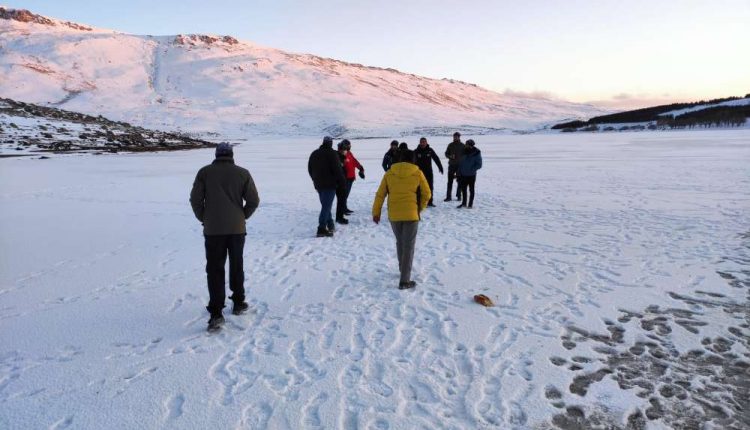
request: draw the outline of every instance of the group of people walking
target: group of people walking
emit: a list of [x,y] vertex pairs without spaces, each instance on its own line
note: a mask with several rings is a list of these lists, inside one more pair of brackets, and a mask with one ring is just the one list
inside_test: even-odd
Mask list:
[[[445,156],[448,160],[448,173],[446,198],[442,201],[447,202],[452,201],[452,193],[454,181],[456,182],[456,200],[461,203],[456,208],[473,208],[476,178],[477,172],[482,166],[482,159],[480,150],[476,146],[472,138],[463,143],[459,132],[454,132],[453,141],[446,147]],[[438,168],[440,174],[444,175],[444,169],[439,157],[428,143],[426,138],[422,136],[417,147],[414,151],[414,162],[424,174],[430,189],[434,193],[433,178],[433,162]],[[393,140],[390,145],[390,149],[384,155],[382,163],[383,170],[388,171],[394,160],[394,155],[400,150],[409,148],[406,143]],[[434,207],[433,198],[430,198],[427,207]]]
[[[234,164],[232,145],[223,143],[217,146],[213,163],[200,169],[194,181],[190,197],[191,206],[196,217],[202,224],[205,243],[209,303],[206,308],[210,314],[208,331],[218,330],[224,324],[223,311],[225,299],[225,275],[224,266],[229,255],[230,288],[232,292],[233,314],[241,314],[249,308],[245,300],[243,258],[243,250],[246,232],[245,222],[255,211],[259,204],[257,189],[250,173],[245,169]],[[433,162],[442,176],[444,170],[440,159],[429,145],[426,138],[422,137],[414,151],[404,142],[393,141],[383,158],[382,166],[385,172],[376,193],[372,208],[372,221],[377,224],[381,221],[382,208],[387,199],[389,221],[396,240],[400,277],[398,289],[415,288],[416,282],[410,278],[421,211],[433,206]],[[318,149],[312,152],[308,161],[308,171],[318,195],[321,206],[316,237],[333,237],[336,223],[348,224],[347,216],[353,213],[346,204],[357,174],[361,179],[365,179],[365,169],[351,152],[351,142],[343,138],[333,150],[333,139],[327,135]],[[481,152],[472,139],[462,143],[457,131],[445,152],[448,163],[448,178],[445,202],[452,201],[453,182],[457,180],[456,199],[460,201],[458,208],[473,208],[476,173],[482,166]],[[332,213],[334,198],[337,202],[335,219]]]
[[347,201],[358,170],[360,178],[365,179],[364,168],[351,152],[351,144],[349,140],[345,139],[338,144],[338,151],[333,149],[333,139],[326,135],[321,146],[310,155],[308,162],[308,172],[318,193],[321,205],[321,210],[319,215],[317,237],[331,237],[335,231],[334,219],[332,215],[333,199],[337,199],[335,223],[348,224],[346,217],[354,212],[347,207]]

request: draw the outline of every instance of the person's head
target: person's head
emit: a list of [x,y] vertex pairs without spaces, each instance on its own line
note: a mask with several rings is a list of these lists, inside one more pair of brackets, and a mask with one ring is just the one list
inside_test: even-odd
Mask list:
[[421,137],[419,141],[419,145],[422,149],[423,148],[427,146],[427,139],[425,137]]
[[403,162],[414,163],[414,152],[408,149],[409,148],[403,149],[400,148],[397,152],[396,158],[395,162]]
[[475,149],[475,144],[474,140],[470,139],[466,141],[466,145],[468,148]]
[[390,143],[390,150],[394,151],[397,149],[398,149],[399,142],[396,140],[392,140]]
[[328,136],[325,136],[323,139],[323,146],[326,146],[332,149],[333,141],[332,137]]
[[455,142],[459,142],[460,140],[461,134],[459,132],[455,132],[453,135],[453,141]]
[[233,158],[233,149],[231,145],[231,144],[224,142],[216,146],[215,154],[216,158],[222,157],[223,158]]
[[401,151],[407,150],[409,149],[407,143],[405,142],[401,142],[398,146],[398,150]]
[[345,139],[344,139],[338,144],[338,148],[342,153],[350,150],[351,148],[351,144],[349,140]]

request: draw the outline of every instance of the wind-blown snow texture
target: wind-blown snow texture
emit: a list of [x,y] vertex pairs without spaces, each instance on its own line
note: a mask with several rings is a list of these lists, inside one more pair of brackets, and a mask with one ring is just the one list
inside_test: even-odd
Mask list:
[[[176,153],[0,159],[0,428],[124,428],[371,429],[584,428],[607,424],[614,428],[697,428],[709,422],[717,428],[747,428],[748,292],[750,285],[750,144],[746,131],[707,131],[640,134],[475,137],[486,161],[478,176],[476,209],[462,211],[442,202],[445,176],[436,175],[438,206],[423,213],[415,261],[416,291],[398,291],[394,239],[387,223],[375,227],[368,213],[382,173],[379,164],[388,140],[353,141],[353,150],[366,167],[367,180],[354,183],[350,205],[356,212],[332,239],[314,239],[318,202],[306,172],[307,157],[318,140],[262,140],[235,148],[236,160],[255,175],[262,203],[250,222],[245,255],[248,293],[254,313],[238,317],[229,315],[223,332],[208,335],[202,230],[189,209],[188,195],[196,170],[213,159],[210,149]],[[471,301],[477,292],[490,296],[498,306],[486,309]],[[441,153],[448,142],[433,139],[432,145]]]
[[129,35],[101,29],[80,30],[64,25],[48,25],[0,19],[0,96],[26,102],[55,105],[65,109],[107,117],[154,129],[178,129],[195,132],[218,132],[232,138],[250,135],[305,135],[390,136],[402,134],[449,134],[455,129],[481,134],[533,129],[570,119],[588,118],[606,112],[593,106],[555,100],[499,94],[464,82],[424,78],[390,69],[373,68],[305,54],[293,54],[225,37],[187,35],[157,37]]

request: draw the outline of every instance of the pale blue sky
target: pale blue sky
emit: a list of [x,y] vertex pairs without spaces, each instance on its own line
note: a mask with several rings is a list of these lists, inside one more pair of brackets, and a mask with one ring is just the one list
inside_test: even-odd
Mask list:
[[493,1],[489,0],[437,1],[417,0],[346,1],[244,0],[128,0],[4,0],[8,7],[24,8],[53,17],[136,34],[161,35],[183,33],[228,34],[247,41],[295,52],[304,52],[374,66],[389,67],[429,77],[459,79],[498,91],[540,92],[575,101],[594,101],[626,107],[659,102],[749,94],[750,88],[750,0],[652,0]]

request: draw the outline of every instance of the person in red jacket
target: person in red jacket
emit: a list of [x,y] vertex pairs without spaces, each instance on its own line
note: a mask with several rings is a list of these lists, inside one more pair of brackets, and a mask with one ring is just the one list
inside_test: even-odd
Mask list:
[[346,204],[353,184],[356,178],[356,170],[359,169],[359,177],[363,179],[365,178],[364,168],[354,156],[351,151],[351,142],[347,139],[343,139],[339,144],[339,152],[341,156],[346,180],[346,186],[344,202],[344,215],[349,215],[354,212],[349,209]]

